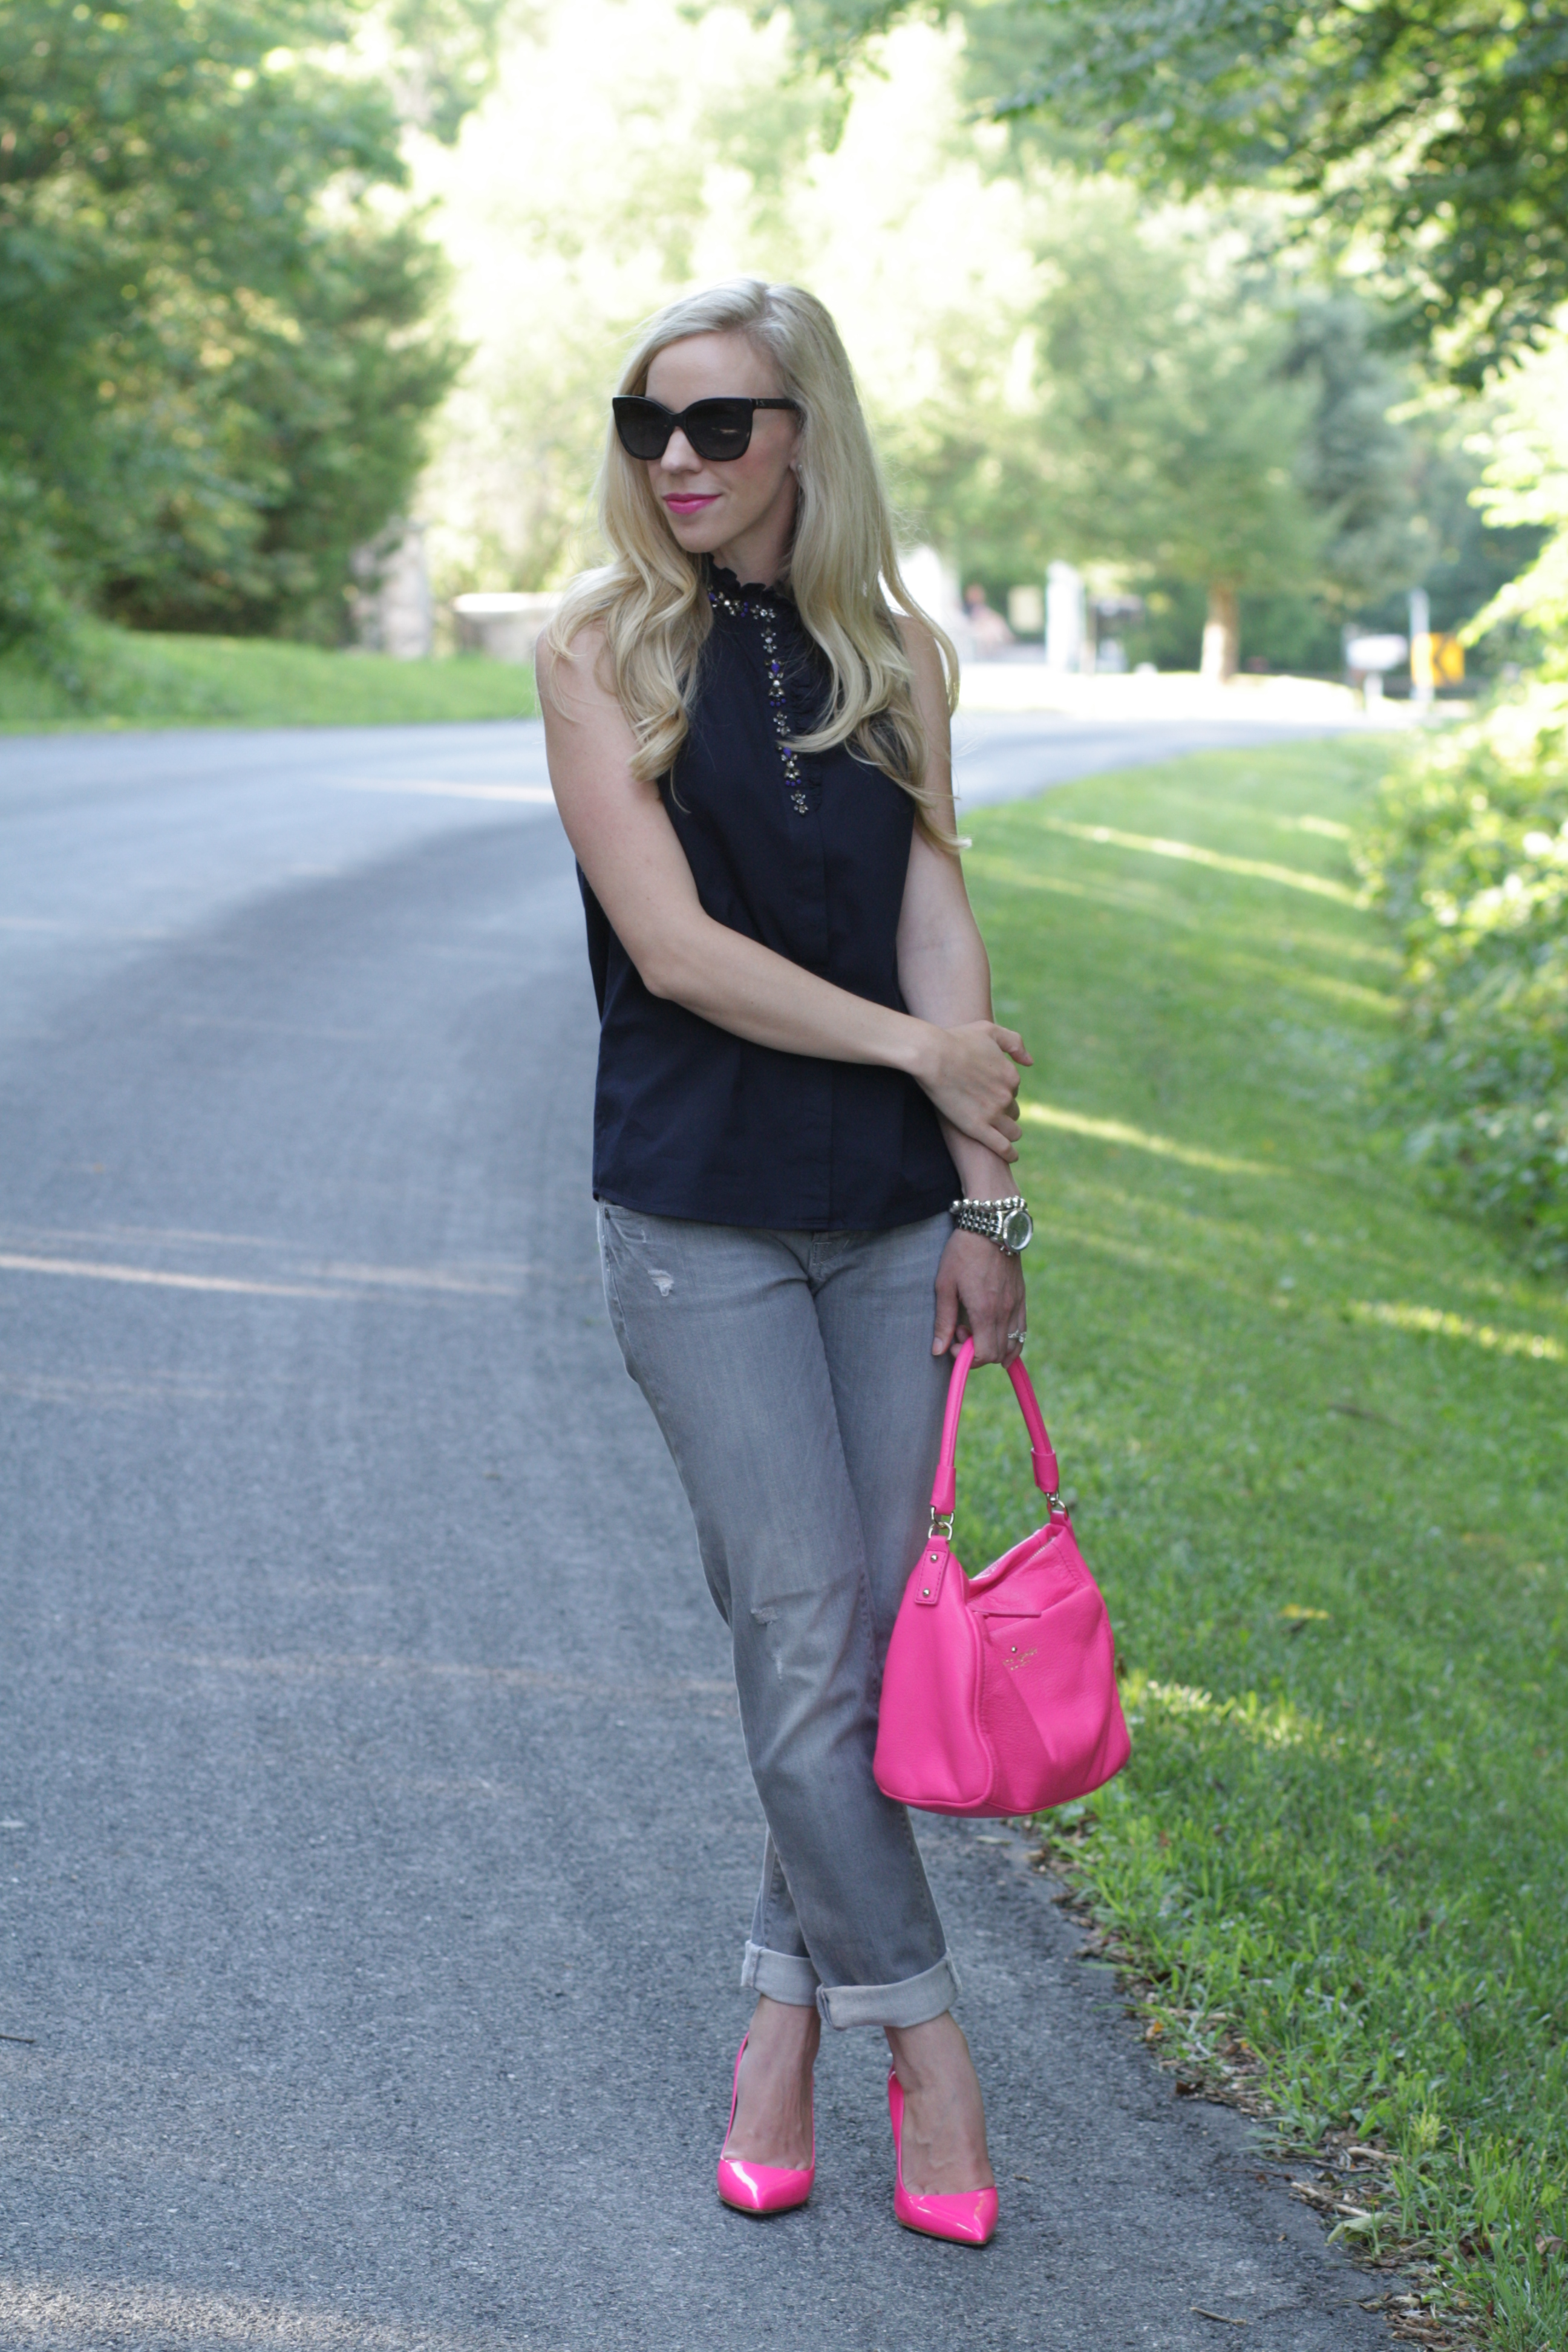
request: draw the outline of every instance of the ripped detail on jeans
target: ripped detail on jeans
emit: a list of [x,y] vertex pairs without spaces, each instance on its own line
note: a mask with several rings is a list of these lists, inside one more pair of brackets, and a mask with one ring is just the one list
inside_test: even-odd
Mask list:
[[779,1612],[777,1602],[760,1602],[752,1606],[750,1614],[752,1622],[763,1633],[766,1649],[777,1681],[783,1682],[785,1671],[784,1656],[776,1627]]
[[666,1269],[650,1266],[647,1270],[650,1279],[661,1297],[668,1298],[674,1290],[674,1276]]
[[842,1627],[830,1623],[825,1631],[824,1619],[834,1619],[831,1591],[816,1584],[795,1590],[775,1592],[752,1602],[748,1613],[757,1630],[775,1681],[819,1681],[828,1659],[842,1642]]

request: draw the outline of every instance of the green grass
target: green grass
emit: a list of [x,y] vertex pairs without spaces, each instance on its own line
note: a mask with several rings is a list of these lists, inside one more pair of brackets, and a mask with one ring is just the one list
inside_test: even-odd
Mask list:
[[16,652],[0,657],[0,732],[135,727],[374,724],[531,717],[537,712],[531,668],[473,657],[407,661],[270,640],[130,632],[90,622],[82,625],[79,666],[86,690],[79,699]]
[[[1376,2217],[1346,2228],[1362,2251],[1413,2242],[1438,2301],[1500,2347],[1568,2347],[1568,1296],[1523,1272],[1493,1236],[1424,1206],[1373,1100],[1393,1035],[1394,944],[1379,918],[1355,905],[1343,833],[1368,808],[1385,752],[1351,741],[1192,759],[978,815],[969,873],[994,959],[999,1016],[1017,1021],[1034,1050],[1021,1181],[1037,1213],[1028,1356],[1118,1633],[1135,1751],[1121,1780],[1043,1826],[1096,1912],[1153,1984],[1154,2030],[1218,2076],[1225,2053],[1249,2044],[1286,2137],[1300,2147],[1339,2131],[1389,2155],[1366,2161],[1346,2197]],[[1031,1489],[1011,1394],[994,1374],[978,1382],[961,1466],[959,1549],[974,1569],[1023,1531]]]

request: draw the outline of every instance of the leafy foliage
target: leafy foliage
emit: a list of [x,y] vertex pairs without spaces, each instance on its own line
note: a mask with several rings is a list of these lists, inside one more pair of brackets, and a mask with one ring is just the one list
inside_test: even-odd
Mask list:
[[[848,160],[826,155],[842,102],[817,76],[791,76],[787,26],[750,26],[731,9],[706,18],[674,0],[542,0],[501,54],[497,93],[452,154],[421,151],[419,184],[440,198],[444,233],[460,261],[453,309],[474,355],[441,416],[437,449],[421,493],[433,578],[443,595],[475,587],[555,585],[595,554],[592,493],[604,443],[606,399],[637,320],[692,285],[745,269],[808,282],[863,324],[833,284],[837,247],[888,256],[890,241],[865,221],[865,181],[830,205],[814,190],[811,165]],[[920,332],[919,300],[900,270],[902,361]],[[926,124],[906,125],[906,149],[921,145]]]
[[[1033,118],[1068,159],[1184,194],[1222,185],[1273,188],[1307,200],[1319,219],[1382,247],[1407,327],[1445,351],[1457,374],[1470,383],[1542,332],[1568,292],[1568,152],[1560,131],[1568,103],[1568,12],[1546,0],[1500,8],[1475,0],[1321,0],[1307,9],[1273,0],[961,0],[975,96],[999,117]],[[795,0],[801,37],[819,54],[840,56],[908,11],[899,0]]]
[[1285,382],[1308,387],[1310,396],[1300,468],[1303,490],[1324,526],[1325,541],[1318,578],[1319,595],[1331,627],[1354,619],[1387,594],[1426,576],[1436,553],[1437,530],[1421,495],[1431,455],[1427,437],[1389,415],[1412,394],[1410,377],[1376,348],[1377,315],[1353,294],[1305,290],[1288,306],[1289,336],[1280,364]]
[[1503,705],[1483,722],[1430,744],[1388,788],[1363,855],[1373,889],[1401,929],[1405,950],[1403,981],[1408,1042],[1395,1072],[1395,1099],[1410,1127],[1410,1150],[1444,1195],[1523,1236],[1531,1260],[1542,1268],[1568,1266],[1568,693],[1539,688],[1522,701]]
[[[136,622],[342,633],[342,578],[349,547],[374,533],[405,494],[423,457],[423,423],[451,381],[459,354],[429,320],[441,285],[441,262],[396,197],[405,180],[398,103],[447,129],[480,89],[486,16],[452,1],[378,21],[331,0],[139,0],[132,9],[79,0],[0,0],[0,508],[8,539],[60,594],[87,594]],[[18,588],[9,569],[0,578],[0,632],[36,635],[50,616],[44,590]],[[374,31],[384,53],[374,71],[363,46]]]
[[1538,352],[1531,355],[1506,378],[1497,414],[1479,440],[1487,459],[1479,499],[1489,525],[1537,533],[1534,559],[1475,616],[1468,635],[1481,639],[1511,623],[1523,622],[1546,642],[1545,676],[1568,677],[1568,332],[1560,331]]

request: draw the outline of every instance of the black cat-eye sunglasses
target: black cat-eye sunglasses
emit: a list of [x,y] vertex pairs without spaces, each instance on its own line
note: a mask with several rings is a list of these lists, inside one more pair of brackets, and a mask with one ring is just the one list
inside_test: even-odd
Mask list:
[[752,438],[753,414],[758,409],[798,410],[799,404],[792,398],[714,397],[700,400],[679,413],[647,396],[617,395],[613,401],[616,429],[623,448],[634,458],[649,462],[662,457],[675,431],[679,428],[696,455],[712,463],[732,460],[744,456]]

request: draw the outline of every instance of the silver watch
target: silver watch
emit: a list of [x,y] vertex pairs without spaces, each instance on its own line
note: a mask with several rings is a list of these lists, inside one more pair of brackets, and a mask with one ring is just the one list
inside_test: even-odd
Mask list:
[[958,1229],[977,1233],[993,1241],[1005,1255],[1018,1256],[1028,1245],[1034,1234],[1033,1221],[1025,1200],[1017,1195],[995,1201],[955,1200],[949,1210]]

